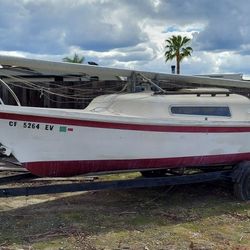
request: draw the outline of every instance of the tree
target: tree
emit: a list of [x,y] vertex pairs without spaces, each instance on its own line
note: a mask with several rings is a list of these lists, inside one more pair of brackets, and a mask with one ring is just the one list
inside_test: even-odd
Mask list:
[[165,40],[166,44],[167,43],[165,47],[166,51],[165,52],[165,56],[166,62],[175,58],[176,58],[176,62],[177,74],[180,74],[180,62],[186,57],[191,56],[191,54],[193,50],[191,47],[185,47],[190,41],[191,39],[186,37],[186,36],[183,37],[179,35],[177,36],[174,35],[168,39]]
[[83,63],[85,59],[84,56],[80,57],[79,55],[75,53],[73,57],[71,58],[72,57],[67,57],[63,58],[64,63],[65,62],[74,63],[81,63],[79,64]]

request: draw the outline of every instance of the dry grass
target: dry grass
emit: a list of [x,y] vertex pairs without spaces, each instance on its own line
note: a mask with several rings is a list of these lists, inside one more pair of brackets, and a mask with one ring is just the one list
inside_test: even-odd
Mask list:
[[[250,202],[239,202],[233,197],[230,186],[222,183],[216,184],[201,184],[180,186],[172,189],[167,188],[149,189],[135,189],[119,191],[82,192],[82,193],[10,198],[0,198],[0,249],[106,249],[124,249],[179,249],[233,249],[242,250],[250,249]],[[125,178],[124,174],[118,177]]]

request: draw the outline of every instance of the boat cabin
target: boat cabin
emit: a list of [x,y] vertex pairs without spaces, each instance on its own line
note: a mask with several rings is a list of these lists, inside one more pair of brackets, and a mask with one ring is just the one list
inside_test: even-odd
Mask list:
[[198,89],[191,89],[169,94],[160,94],[158,95],[152,92],[144,92],[128,94],[116,94],[100,96],[94,99],[84,111],[99,114],[119,116],[155,119],[185,120],[208,121],[245,121],[250,118],[248,112],[249,104],[249,100],[247,97],[236,94],[231,94],[228,90],[222,89],[207,89],[202,88]]

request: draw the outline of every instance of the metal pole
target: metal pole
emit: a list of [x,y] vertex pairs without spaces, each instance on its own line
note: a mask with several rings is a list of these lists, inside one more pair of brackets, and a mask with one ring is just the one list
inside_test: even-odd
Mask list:
[[128,92],[133,93],[136,91],[136,86],[137,80],[135,71],[134,73],[133,71],[130,77],[128,77],[128,82],[129,86],[128,88]]
[[139,74],[139,75],[149,82],[152,86],[156,87],[160,92],[165,93],[167,92],[159,86],[150,79],[146,77],[140,73]]

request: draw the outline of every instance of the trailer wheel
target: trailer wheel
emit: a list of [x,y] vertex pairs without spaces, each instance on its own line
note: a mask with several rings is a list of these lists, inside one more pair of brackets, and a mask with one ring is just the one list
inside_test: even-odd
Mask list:
[[240,163],[235,172],[236,173],[234,183],[234,195],[240,200],[245,201],[250,200],[250,162],[244,162],[242,163],[241,164]]

